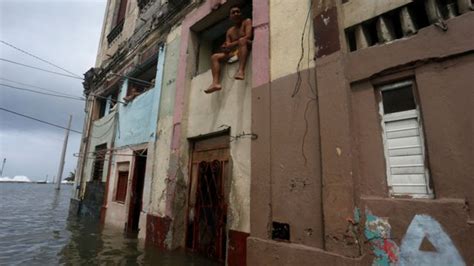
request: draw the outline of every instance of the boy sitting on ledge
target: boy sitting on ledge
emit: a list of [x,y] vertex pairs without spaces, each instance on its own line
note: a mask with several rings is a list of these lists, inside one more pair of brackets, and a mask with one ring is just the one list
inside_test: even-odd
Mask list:
[[252,42],[252,22],[250,18],[244,19],[242,16],[240,7],[236,5],[231,7],[229,17],[234,24],[231,28],[229,28],[226,34],[226,42],[221,46],[221,50],[211,56],[211,68],[213,80],[209,88],[205,90],[205,93],[211,93],[222,89],[220,82],[221,63],[225,62],[234,56],[237,56],[239,61],[239,67],[237,72],[234,77],[237,80],[243,80],[245,77],[245,68],[249,52]]

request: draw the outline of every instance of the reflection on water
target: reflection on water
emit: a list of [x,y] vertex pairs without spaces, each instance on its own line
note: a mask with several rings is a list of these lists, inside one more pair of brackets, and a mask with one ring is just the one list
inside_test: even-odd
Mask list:
[[67,220],[67,216],[72,186],[62,186],[61,191],[56,191],[52,185],[30,184],[8,184],[0,183],[0,265],[50,265],[54,264],[71,265],[99,264],[114,265],[208,265],[216,264],[204,258],[179,251],[167,252],[145,247],[135,238],[125,238],[121,231],[114,228],[102,228],[94,221],[74,218]]

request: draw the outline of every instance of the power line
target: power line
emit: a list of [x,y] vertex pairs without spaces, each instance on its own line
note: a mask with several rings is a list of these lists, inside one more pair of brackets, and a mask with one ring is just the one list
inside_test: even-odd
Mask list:
[[75,77],[77,76],[69,75],[65,74],[41,68],[25,64],[10,60],[2,58],[0,58],[0,61],[3,61],[14,64],[30,68],[53,74],[59,75],[61,76],[68,77],[81,80],[85,80],[83,78]]
[[[82,97],[70,94],[64,93],[54,90],[48,89],[46,88],[33,85],[8,79],[0,77],[0,80],[4,80],[10,82],[38,89],[47,91],[52,92],[56,94],[60,94],[66,96],[70,96],[68,97],[64,97],[67,98],[76,98],[80,100],[85,101],[86,99]],[[32,91],[36,93],[40,93],[36,91],[30,89],[22,88],[18,88],[14,86],[4,84],[0,84],[1,85],[7,86],[13,88],[19,89],[21,90]],[[103,96],[96,94],[91,93],[90,96],[95,97],[100,99],[109,100],[109,99],[108,97]],[[112,102],[119,103],[126,105],[128,103],[114,99],[110,99]],[[45,93],[41,93],[42,94],[44,94]],[[55,96],[57,95],[52,95]],[[61,96],[56,96],[59,97]]]
[[46,91],[67,96],[74,97],[79,97],[81,96],[70,94],[64,93],[59,91],[48,89],[46,88],[33,85],[21,82],[9,79],[0,77],[0,80],[2,80],[13,83],[26,86],[33,88],[35,88]]
[[[38,122],[42,123],[59,128],[63,129],[67,129],[68,128],[59,125],[48,122],[43,120],[26,115],[0,107],[0,110],[10,113],[27,118]],[[70,131],[80,134],[82,134],[82,132],[76,130],[70,129]]]
[[55,94],[51,93],[47,93],[29,89],[25,88],[18,87],[0,83],[0,86],[2,86],[14,89],[30,92],[39,94],[44,95],[56,97],[70,99],[82,101],[85,101],[85,99],[80,97],[74,97],[62,95]]
[[0,42],[10,47],[28,55],[41,61],[55,67],[64,71],[67,73],[68,73],[79,78],[81,78],[82,77],[70,71],[55,64],[39,57],[28,52],[13,45],[2,40],[0,40]]

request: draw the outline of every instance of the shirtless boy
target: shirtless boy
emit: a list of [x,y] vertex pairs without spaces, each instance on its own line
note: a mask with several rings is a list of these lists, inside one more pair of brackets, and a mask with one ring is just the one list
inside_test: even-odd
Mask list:
[[250,47],[252,43],[252,22],[250,18],[244,19],[242,16],[240,6],[233,6],[230,10],[229,18],[234,24],[226,33],[226,42],[221,46],[221,50],[211,56],[211,67],[213,79],[212,83],[209,88],[205,90],[205,93],[211,93],[222,89],[220,82],[221,63],[226,61],[236,54],[239,60],[239,67],[237,73],[233,76],[237,80],[243,80],[245,77],[245,68]]

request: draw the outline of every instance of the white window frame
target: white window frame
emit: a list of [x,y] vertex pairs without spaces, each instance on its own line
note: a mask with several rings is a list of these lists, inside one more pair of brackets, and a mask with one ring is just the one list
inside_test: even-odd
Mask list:
[[[386,85],[380,86],[377,91],[379,96],[379,113],[381,116],[381,122],[383,142],[386,165],[387,182],[389,190],[389,195],[392,197],[404,197],[409,196],[413,198],[434,198],[434,193],[430,185],[430,177],[426,155],[424,136],[424,132],[422,123],[421,114],[415,94],[415,83],[411,80],[407,80]],[[423,160],[423,164],[419,165],[412,165],[415,166],[423,166],[424,170],[425,184],[426,190],[426,194],[396,193],[393,190],[392,171],[391,173],[390,157],[388,145],[388,139],[386,126],[387,118],[394,118],[391,121],[397,120],[396,116],[400,116],[400,112],[408,118],[412,115],[412,118],[417,118],[421,149],[421,153]],[[385,114],[384,109],[382,92],[390,90],[399,89],[410,85],[415,103],[416,109],[399,112],[397,115]],[[400,186],[403,184],[396,184]],[[418,148],[417,146],[412,148]]]

